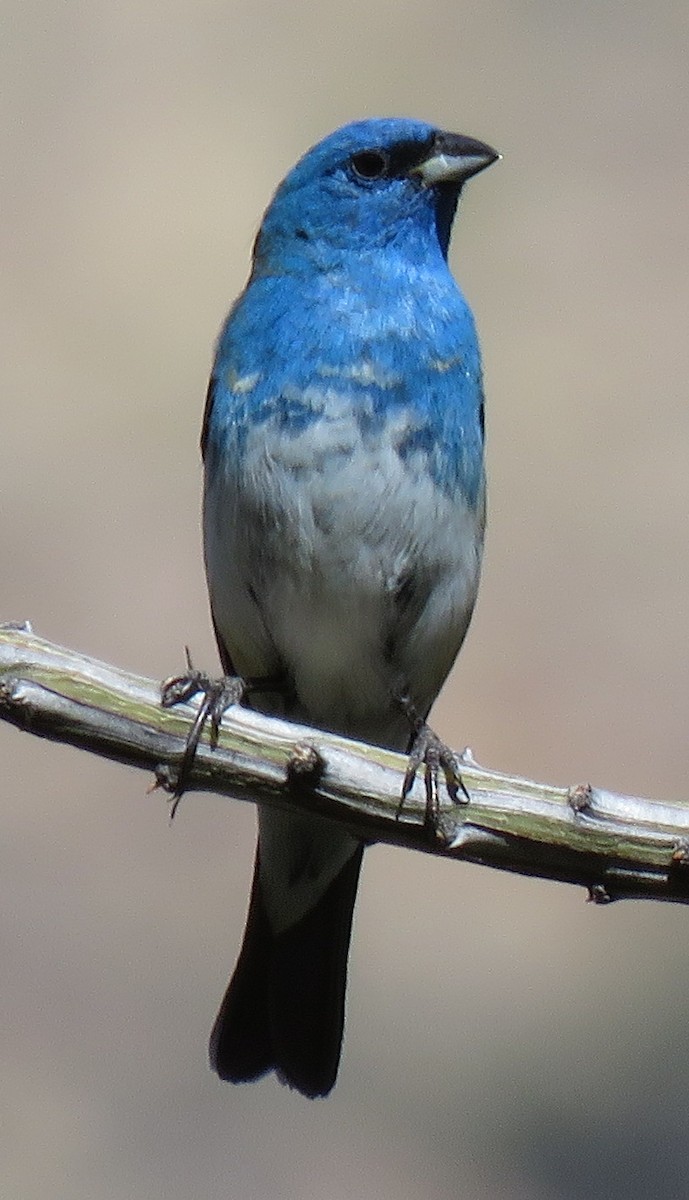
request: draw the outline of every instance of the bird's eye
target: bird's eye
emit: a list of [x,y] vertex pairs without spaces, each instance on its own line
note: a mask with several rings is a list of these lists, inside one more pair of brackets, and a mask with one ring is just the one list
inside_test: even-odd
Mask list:
[[350,161],[354,172],[360,179],[371,180],[382,178],[388,169],[389,161],[388,157],[384,152],[376,150],[368,150],[355,154]]

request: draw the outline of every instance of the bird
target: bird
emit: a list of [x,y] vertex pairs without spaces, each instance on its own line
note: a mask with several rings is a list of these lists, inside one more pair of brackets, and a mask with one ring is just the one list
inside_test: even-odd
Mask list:
[[[484,407],[481,363],[474,318],[447,264],[452,224],[464,183],[500,156],[484,142],[408,118],[374,118],[345,125],[308,150],[278,186],[255,239],[249,280],[221,329],[209,384],[202,432],[204,553],[212,619],[225,677],[247,681],[248,703],[263,712],[398,751],[417,749],[417,761],[426,760],[426,718],[464,640],[477,595],[485,524]],[[364,844],[326,818],[258,806],[257,851],[244,940],[210,1039],[210,1064],[224,1081],[251,1082],[273,1070],[280,1081],[310,1098],[327,1096],[336,1081],[343,1037],[347,964],[355,899]]]

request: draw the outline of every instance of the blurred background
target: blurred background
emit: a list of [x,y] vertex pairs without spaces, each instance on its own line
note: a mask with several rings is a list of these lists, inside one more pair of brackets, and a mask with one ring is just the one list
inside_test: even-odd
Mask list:
[[[488,765],[563,784],[585,781],[665,799],[687,797],[689,669],[689,337],[688,9],[684,0],[428,0],[267,3],[263,0],[179,0],[169,4],[5,0],[2,19],[2,434],[0,438],[0,619],[29,618],[41,635],[158,679],[180,668],[185,641],[200,664],[216,669],[200,550],[198,433],[214,338],[231,300],[244,284],[253,236],[273,188],[302,151],[341,122],[368,115],[414,115],[493,143],[505,159],[467,188],[451,257],[482,334],[488,409],[490,528],[479,607],[465,649],[435,710],[436,729]],[[199,795],[186,799],[170,828],[164,799],[142,774],[3,728],[0,860],[0,1194],[25,1200],[131,1200],[135,1197],[426,1200],[641,1200],[687,1196],[686,1140],[689,1129],[689,912],[640,902],[595,909],[579,891],[379,847],[366,854],[351,956],[347,1031],[339,1084],[327,1102],[307,1102],[272,1080],[233,1089],[207,1070],[206,1040],[242,935],[254,849],[253,808]]]

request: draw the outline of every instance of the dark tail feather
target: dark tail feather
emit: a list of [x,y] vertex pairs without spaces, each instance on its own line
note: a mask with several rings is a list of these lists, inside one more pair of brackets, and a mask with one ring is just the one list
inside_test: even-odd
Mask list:
[[239,959],[216,1020],[210,1039],[210,1064],[221,1078],[232,1082],[252,1081],[273,1068],[281,1080],[310,1098],[327,1095],[335,1083],[343,1034],[347,959],[356,891],[363,850],[361,845],[344,866],[314,909],[288,930],[278,935],[272,933],[260,894],[257,857],[245,935]]

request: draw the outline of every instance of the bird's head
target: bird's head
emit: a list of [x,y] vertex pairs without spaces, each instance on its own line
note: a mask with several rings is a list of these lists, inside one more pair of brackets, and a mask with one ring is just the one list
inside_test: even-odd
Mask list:
[[500,158],[497,152],[484,143],[459,134],[441,131],[426,123],[407,119],[370,119],[343,126],[308,151],[281,183],[266,213],[255,246],[255,271],[259,274],[298,270],[301,263],[328,269],[346,256],[373,253],[394,242],[414,254],[439,252],[446,257],[455,210],[464,182]]

